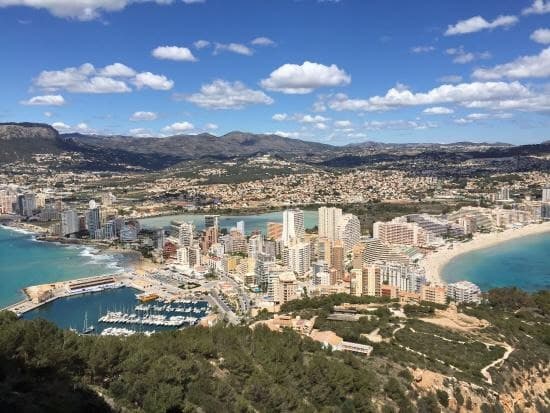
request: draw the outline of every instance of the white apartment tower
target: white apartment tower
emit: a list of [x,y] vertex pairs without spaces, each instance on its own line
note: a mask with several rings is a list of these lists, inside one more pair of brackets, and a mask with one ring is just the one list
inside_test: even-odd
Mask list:
[[284,245],[288,245],[292,242],[300,242],[303,238],[305,233],[304,224],[304,214],[302,210],[296,209],[290,209],[283,212],[283,230],[282,237]]
[[330,207],[320,207],[318,210],[318,233],[320,238],[325,238],[333,241],[340,238],[339,229],[340,222],[342,218],[342,211],[340,208]]
[[189,222],[185,222],[180,225],[178,233],[178,237],[180,245],[184,247],[188,247],[192,246],[193,242],[193,237],[194,227],[193,223]]

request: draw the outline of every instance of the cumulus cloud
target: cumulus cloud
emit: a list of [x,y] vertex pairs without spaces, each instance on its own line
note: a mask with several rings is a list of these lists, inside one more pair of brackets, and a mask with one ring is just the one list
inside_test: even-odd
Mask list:
[[63,122],[56,122],[52,123],[52,127],[53,127],[60,132],[65,133],[73,132],[82,133],[95,133],[95,130],[89,127],[86,123],[82,122],[74,126],[69,125]]
[[129,119],[132,121],[149,121],[156,120],[158,117],[157,113],[148,111],[137,111],[132,114]]
[[490,53],[486,51],[486,52],[475,53],[466,51],[463,46],[458,46],[460,47],[446,49],[445,53],[453,57],[453,63],[464,64],[468,63],[477,59],[487,59],[491,57]]
[[276,46],[276,42],[269,38],[265,37],[257,37],[251,41],[251,44],[255,46]]
[[43,95],[41,96],[35,96],[27,100],[21,101],[21,104],[25,105],[34,106],[61,106],[66,103],[64,97],[60,95]]
[[243,55],[249,56],[253,55],[254,51],[244,44],[234,43],[222,44],[224,43],[215,43],[214,54],[218,54],[225,51]]
[[147,86],[154,89],[163,90],[169,89],[173,86],[173,82],[160,75],[154,75],[150,72],[146,72],[137,74],[135,70],[121,63],[116,63],[97,69],[90,63],[86,63],[78,67],[69,67],[61,70],[47,71],[42,71],[33,82],[36,87],[51,92],[63,90],[73,93],[88,93],[92,94],[113,93],[127,93],[132,91],[127,82],[130,81],[140,88]]
[[482,68],[478,69],[473,72],[473,77],[477,79],[486,80],[493,80],[505,78],[513,79],[528,78],[542,78],[550,76],[550,46],[540,52],[538,55],[520,57],[513,61],[505,64],[498,65],[492,68]]
[[152,51],[153,56],[158,59],[179,61],[183,61],[196,62],[197,60],[196,58],[189,49],[185,47],[171,46],[159,46]]
[[329,119],[325,117],[320,115],[316,115],[312,116],[312,115],[307,114],[305,115],[295,115],[293,119],[301,123],[307,123],[311,124],[316,123],[320,123],[328,121]]
[[450,114],[454,113],[454,110],[449,108],[437,106],[436,107],[432,107],[426,108],[423,112],[424,114],[435,115],[443,115]]
[[204,108],[213,109],[241,109],[248,105],[259,104],[264,104],[269,105],[273,103],[273,99],[260,90],[254,90],[247,87],[240,81],[230,82],[219,79],[202,86],[200,92],[185,97],[186,100]]
[[537,14],[543,14],[550,13],[550,1],[540,0],[534,0],[531,6],[522,10],[522,14],[524,15]]
[[101,74],[106,71],[108,67],[97,71],[93,65],[88,62],[78,67],[70,67],[62,70],[54,71],[42,71],[34,81],[35,86],[48,91],[66,90],[73,93],[123,93],[131,91],[127,84],[122,80],[114,79]]
[[178,134],[181,133],[188,132],[194,129],[194,125],[192,123],[185,121],[181,122],[177,122],[162,128],[162,132],[167,133],[173,134],[174,133]]
[[204,128],[207,130],[214,131],[212,130],[216,130],[220,127],[216,124],[212,123],[207,123]]
[[272,118],[273,120],[278,121],[284,121],[288,119],[288,115],[285,113],[278,113],[272,116]]
[[351,82],[351,76],[335,65],[327,66],[322,64],[306,61],[302,65],[292,64],[286,64],[273,71],[268,78],[261,81],[261,84],[265,89],[282,92],[288,94],[306,94],[311,92],[318,88],[325,87],[331,87],[347,85]]
[[383,111],[402,107],[451,103],[466,105],[476,102],[494,102],[500,100],[532,97],[533,93],[525,86],[517,82],[478,82],[455,84],[445,84],[425,92],[415,93],[409,90],[400,90],[392,87],[384,96],[376,96],[365,99],[352,99],[344,94],[337,94],[328,103],[330,108],[337,111]]
[[[53,15],[57,17],[73,19],[84,21],[90,21],[99,18],[103,12],[115,12],[120,11],[129,5],[135,3],[155,3],[160,5],[165,4],[171,4],[174,0],[0,0],[0,7],[21,6],[47,10]],[[205,2],[203,0],[183,0],[184,3],[188,4]]]
[[550,44],[550,29],[538,29],[533,32],[530,37],[531,39],[532,40],[538,43],[543,44]]
[[492,21],[488,21],[478,15],[479,16],[472,17],[466,20],[459,21],[454,25],[449,25],[445,33],[445,36],[459,35],[472,33],[484,30],[491,30],[500,27],[509,27],[516,24],[518,21],[518,17],[509,15],[507,16],[499,16]]
[[99,70],[99,75],[107,77],[132,77],[136,74],[135,70],[123,64],[119,63],[113,63],[115,64],[108,65],[103,68]]
[[150,72],[144,72],[136,75],[136,76],[133,82],[139,90],[147,87],[156,90],[169,90],[173,88],[174,82],[163,75],[157,75]]
[[199,41],[195,41],[193,44],[196,49],[202,49],[210,46],[211,44],[209,41],[205,40],[197,40]]

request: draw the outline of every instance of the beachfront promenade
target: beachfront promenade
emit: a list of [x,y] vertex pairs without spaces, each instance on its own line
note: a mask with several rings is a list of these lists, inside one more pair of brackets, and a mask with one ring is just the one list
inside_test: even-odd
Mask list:
[[170,300],[185,298],[193,293],[189,291],[184,291],[176,286],[162,282],[155,278],[150,277],[146,275],[138,275],[134,273],[121,273],[111,275],[88,277],[84,278],[27,287],[23,289],[26,298],[3,309],[11,311],[20,316],[41,306],[58,299],[75,295],[98,292],[109,289],[125,287],[133,288],[147,295],[156,296],[161,299]]

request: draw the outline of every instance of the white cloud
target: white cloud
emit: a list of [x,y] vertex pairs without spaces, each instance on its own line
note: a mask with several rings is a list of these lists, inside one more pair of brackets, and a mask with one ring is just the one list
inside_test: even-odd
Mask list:
[[482,68],[478,69],[473,72],[473,77],[478,79],[487,80],[492,80],[506,78],[514,79],[527,78],[541,78],[550,76],[550,46],[540,52],[538,55],[530,56],[522,56],[511,62],[504,64],[498,65],[492,68]]
[[479,59],[487,59],[491,57],[491,54],[488,52],[474,53],[466,51],[463,46],[458,46],[460,47],[446,49],[445,53],[453,57],[453,63],[463,64],[468,63],[474,60]]
[[292,118],[297,121],[301,123],[307,123],[311,124],[316,123],[320,123],[328,121],[329,119],[320,115],[315,115],[313,116],[308,114],[306,115],[296,115]]
[[285,113],[278,113],[272,116],[272,118],[273,120],[278,121],[284,121],[288,119],[288,115]]
[[148,87],[158,90],[170,90],[173,86],[173,82],[162,75],[157,75],[147,72],[136,74],[135,70],[121,63],[114,63],[98,70],[91,63],[86,63],[78,67],[69,67],[62,70],[50,71],[42,71],[37,78],[34,79],[34,85],[44,90],[52,92],[54,91],[63,90],[74,93],[124,93],[131,92],[131,87],[125,82],[130,81],[140,89],[144,87]]
[[52,127],[61,132],[69,130],[71,127],[68,125],[62,122],[54,122],[53,124],[52,122]]
[[210,46],[211,44],[209,41],[205,40],[197,40],[199,41],[195,41],[193,44],[196,49],[202,49]]
[[454,110],[444,107],[437,106],[435,107],[430,107],[423,110],[423,113],[431,115],[441,115],[450,114],[454,113]]
[[514,99],[532,97],[532,93],[527,87],[518,82],[475,82],[452,85],[445,84],[423,93],[414,93],[409,90],[399,90],[395,88],[390,89],[384,96],[376,96],[366,99],[351,99],[345,94],[336,94],[329,103],[330,108],[337,111],[381,111],[410,106],[455,103],[466,105],[476,102],[492,102],[503,99]]
[[[53,15],[57,17],[74,19],[82,21],[89,21],[100,17],[103,12],[115,12],[120,11],[129,5],[135,3],[143,3],[170,4],[174,0],[0,0],[0,7],[21,6],[47,10]],[[198,2],[202,2],[205,0],[183,0],[184,3],[189,4]]]
[[319,130],[324,130],[328,129],[328,127],[325,123],[321,122],[314,124],[314,127]]
[[212,130],[216,130],[220,127],[216,124],[212,123],[208,123],[205,125],[205,129],[207,130],[214,131]]
[[348,85],[351,81],[351,76],[335,65],[327,66],[317,63],[306,61],[302,65],[290,64],[286,64],[273,71],[268,78],[261,81],[261,84],[264,88],[289,94],[307,94],[318,88]]
[[458,75],[445,75],[447,76],[443,76],[437,79],[438,82],[443,83],[459,83],[463,80],[462,76]]
[[276,131],[275,132],[269,133],[266,134],[271,134],[280,136],[286,138],[292,138],[296,139],[300,137],[300,133],[296,132]]
[[137,137],[151,137],[155,135],[148,129],[146,128],[133,128],[129,130],[129,134],[132,136]]
[[163,128],[162,131],[165,133],[174,133],[178,134],[179,133],[188,132],[194,129],[194,125],[192,123],[185,121],[181,122],[177,122]]
[[365,129],[370,130],[382,130],[386,129],[393,130],[407,130],[411,129],[416,130],[422,130],[439,127],[436,123],[432,122],[422,122],[406,120],[390,120],[388,121],[367,121],[364,125]]
[[48,111],[47,111],[43,113],[44,116],[49,118],[53,116],[53,113]]
[[247,46],[243,44],[235,43],[224,44],[220,43],[215,43],[214,54],[218,54],[222,52],[226,51],[242,55],[251,56],[255,52]]
[[518,18],[515,16],[499,16],[494,20],[490,22],[480,16],[476,16],[465,20],[460,21],[453,25],[449,25],[445,33],[446,36],[459,35],[466,34],[488,29],[491,30],[500,27],[510,27],[518,22]]
[[348,120],[339,120],[341,121],[336,121],[334,122],[334,126],[338,129],[346,129],[352,127],[352,122]]
[[132,121],[149,121],[156,120],[158,117],[157,113],[148,111],[137,111],[132,114],[129,119]]
[[195,62],[198,60],[196,58],[189,49],[185,47],[171,46],[159,46],[152,51],[152,54],[155,58],[160,59],[168,60],[183,61]]
[[532,40],[538,43],[543,44],[550,44],[550,29],[538,29],[533,32],[530,37],[531,39]]
[[534,0],[532,5],[529,7],[522,10],[522,14],[524,15],[535,14],[543,14],[550,13],[550,1],[540,0]]
[[186,4],[199,4],[204,3],[207,1],[205,0],[181,0]]
[[101,75],[102,72],[108,70],[109,66],[97,71],[91,63],[86,63],[78,67],[71,67],[57,71],[42,71],[34,81],[35,86],[48,91],[66,90],[73,93],[124,93],[132,91],[124,81]]
[[202,86],[200,92],[185,97],[185,99],[201,107],[212,109],[241,109],[248,105],[257,104],[264,104],[269,105],[273,103],[273,99],[260,90],[255,90],[247,88],[243,83],[238,81],[230,82],[218,79],[208,84]]
[[421,53],[426,53],[431,52],[435,50],[435,47],[433,46],[415,46],[417,47],[413,47],[410,49],[412,53],[420,54]]
[[104,68],[99,71],[99,75],[107,77],[132,77],[136,74],[135,70],[123,64],[119,63],[115,63],[104,67]]
[[174,82],[163,75],[157,75],[150,72],[145,72],[135,75],[134,83],[139,90],[146,87],[156,90],[170,90],[174,86]]
[[257,37],[251,41],[251,44],[255,46],[276,46],[276,42],[269,38],[265,37]]
[[27,100],[20,102],[24,105],[35,106],[39,105],[42,106],[61,106],[66,103],[64,97],[60,95],[44,95],[40,96],[35,96]]
[[94,133],[95,131],[94,129],[90,128],[87,124],[83,122],[79,123],[75,126],[72,126],[67,124],[63,122],[55,122],[53,123],[52,124],[52,128],[53,127],[60,132],[69,133],[67,132],[88,133]]
[[511,113],[498,113],[494,114],[488,113],[473,113],[461,118],[455,119],[454,122],[458,124],[467,124],[475,122],[482,121],[490,119],[509,119],[513,117]]

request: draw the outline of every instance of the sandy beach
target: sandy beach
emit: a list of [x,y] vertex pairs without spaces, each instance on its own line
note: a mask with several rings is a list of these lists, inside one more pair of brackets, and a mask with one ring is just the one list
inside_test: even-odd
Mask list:
[[447,244],[425,257],[420,264],[426,271],[426,276],[429,281],[437,283],[442,282],[441,272],[445,266],[453,259],[458,256],[473,251],[491,247],[501,243],[527,236],[532,235],[550,232],[550,222],[546,222],[541,224],[532,224],[516,229],[509,229],[499,232],[495,232],[487,234],[475,234],[473,240],[462,243],[454,243],[452,249],[449,249],[449,244]]

